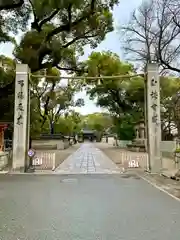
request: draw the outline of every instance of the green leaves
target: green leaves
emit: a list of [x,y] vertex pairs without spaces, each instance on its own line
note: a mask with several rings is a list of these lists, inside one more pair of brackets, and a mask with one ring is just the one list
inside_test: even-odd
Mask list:
[[67,115],[69,116],[63,116],[59,117],[59,118],[55,124],[55,133],[63,133],[61,134],[72,136],[80,132],[81,128],[81,117],[78,112],[72,111]]
[[25,31],[27,27],[29,19],[30,19],[30,14],[31,8],[30,10],[30,6],[27,2],[27,4],[22,6],[22,7],[16,9],[2,10],[1,6],[0,9],[0,42],[3,42],[12,41],[10,42],[14,43],[14,41],[12,37],[12,33],[15,34],[16,34],[20,31]]
[[1,108],[0,115],[0,120],[9,121],[13,121],[14,105],[14,87],[15,73],[14,71],[15,67],[15,63],[13,60],[2,55],[0,57],[1,64],[0,71],[0,110]]
[[[88,85],[87,89],[91,99],[96,100],[97,105],[109,111],[113,118],[115,126],[115,132],[124,139],[128,140],[133,138],[134,130],[133,131],[134,122],[138,120],[143,117],[144,104],[144,90],[143,79],[140,77],[130,78],[133,73],[135,74],[133,65],[126,62],[122,62],[117,54],[108,51],[100,53],[98,52],[93,52],[85,63],[89,72],[85,76],[102,77],[99,83],[98,79],[92,80],[87,80],[86,82]],[[111,78],[102,78],[105,76],[114,76]],[[115,76],[120,76],[122,77],[112,78]],[[96,127],[99,128],[98,122]]]
[[117,134],[119,139],[124,140],[132,140],[136,137],[135,136],[134,121],[132,120],[134,120],[132,116],[130,115],[125,115],[123,118],[119,119],[115,119],[115,131]]
[[[118,115],[123,112],[131,109],[131,103],[127,101],[126,97],[126,93],[124,90],[129,80],[129,75],[133,70],[133,66],[127,63],[121,62],[119,58],[116,54],[109,52],[96,53],[94,52],[85,63],[87,65],[88,73],[84,75],[89,76],[98,77],[102,76],[101,80],[99,85],[98,83],[98,79],[92,80],[88,80],[85,82],[89,85],[88,92],[91,99],[97,99],[97,104],[109,110],[112,114]],[[120,75],[125,77],[119,78],[105,79],[103,76],[119,76]]]
[[[62,68],[73,68],[78,65],[78,60],[77,56],[82,52],[84,46],[88,44],[94,48],[105,38],[105,34],[113,30],[113,22],[111,10],[118,2],[117,0],[99,1],[94,0],[84,1],[86,0],[67,1],[41,0],[33,0],[31,3],[31,7],[34,17],[34,21],[32,24],[32,29],[26,33],[21,41],[19,46],[15,49],[14,53],[17,58],[24,63],[27,63],[33,72],[49,67],[58,66]],[[27,2],[25,5],[27,9],[29,5]]]
[[8,10],[17,8],[21,7],[24,3],[24,0],[7,0],[9,1],[5,0],[1,0],[0,6],[0,10]]
[[[83,127],[102,133],[109,129],[112,125],[112,119],[110,115],[105,113],[92,113],[94,114],[89,114],[83,117],[82,118],[82,128],[85,128]],[[83,125],[84,123],[84,127]]]

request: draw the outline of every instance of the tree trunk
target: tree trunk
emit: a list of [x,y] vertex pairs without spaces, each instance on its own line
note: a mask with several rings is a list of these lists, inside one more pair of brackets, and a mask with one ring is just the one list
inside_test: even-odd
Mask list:
[[29,142],[29,149],[31,149],[32,145],[32,137],[30,135]]
[[52,121],[50,121],[50,134],[53,135],[54,133],[54,122]]
[[180,140],[180,123],[177,124],[178,137]]

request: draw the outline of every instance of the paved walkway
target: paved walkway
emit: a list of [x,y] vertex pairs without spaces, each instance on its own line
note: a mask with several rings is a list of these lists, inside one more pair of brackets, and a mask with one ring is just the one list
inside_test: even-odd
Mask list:
[[55,173],[64,174],[92,174],[96,173],[101,174],[99,173],[105,174],[120,173],[120,169],[116,166],[117,165],[111,161],[100,149],[96,148],[93,144],[89,143],[84,143],[86,144],[82,144],[80,148],[66,159],[55,171]]

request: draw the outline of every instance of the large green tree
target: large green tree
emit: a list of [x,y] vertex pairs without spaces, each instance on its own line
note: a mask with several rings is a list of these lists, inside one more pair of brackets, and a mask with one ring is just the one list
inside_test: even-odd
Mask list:
[[93,114],[89,114],[83,117],[82,124],[82,126],[91,130],[95,131],[96,137],[97,140],[100,141],[103,135],[107,133],[111,132],[111,131],[113,124],[112,119],[110,115],[111,114],[105,113],[91,113]]
[[[97,100],[97,104],[102,107],[106,108],[112,115],[119,117],[124,113],[136,110],[140,107],[136,103],[136,99],[133,98],[130,93],[131,82],[135,83],[135,81],[142,81],[140,77],[136,77],[131,79],[131,74],[136,72],[134,70],[133,65],[126,62],[122,62],[119,57],[119,56],[111,52],[106,52],[98,53],[94,52],[85,63],[88,68],[88,74],[85,76],[102,77],[99,82],[99,79],[90,80],[92,79],[86,81],[87,85],[87,91],[91,98]],[[102,76],[113,76],[112,78],[106,79]],[[118,78],[113,78],[114,76],[118,76],[120,75],[124,77]],[[134,91],[134,95],[136,94]]]
[[[52,67],[56,67],[60,70],[66,70],[71,72],[78,71],[84,71],[81,66],[78,60],[79,55],[82,55],[84,46],[88,44],[93,48],[97,46],[105,37],[107,33],[113,30],[113,23],[112,10],[115,5],[118,4],[118,0],[99,1],[95,0],[78,0],[76,1],[72,0],[62,1],[44,0],[10,1],[6,2],[1,2],[0,15],[0,42],[12,41],[15,45],[14,56],[20,62],[28,64],[32,72],[36,72],[42,69],[51,69]],[[8,96],[9,91],[13,89],[13,81],[1,87],[4,95]],[[20,31],[24,32],[19,45],[17,44],[11,34],[17,35]]]
[[[110,52],[99,53],[95,52],[91,54],[88,60],[84,62],[88,69],[87,76],[102,77],[99,82],[99,79],[91,80],[92,79],[86,81],[87,85],[87,91],[91,98],[92,99],[96,100],[97,105],[101,106],[110,112],[114,118],[114,123],[116,126],[115,130],[121,138],[129,139],[134,136],[133,128],[136,122],[144,118],[144,78],[140,76],[135,77],[131,77],[131,73],[136,74],[133,65],[126,62],[122,62],[118,56]],[[160,76],[161,102],[161,107],[162,131],[164,139],[171,138],[171,133],[173,128],[177,128],[180,133],[180,127],[179,123],[180,115],[180,93],[179,95],[180,87],[179,79],[166,76]],[[106,79],[102,76],[111,76],[122,75],[122,78]]]
[[[63,113],[71,111],[71,107],[78,106],[82,106],[84,102],[81,98],[74,101],[74,96],[78,89],[72,84],[65,86],[61,86],[61,79],[60,72],[57,68],[47,69],[46,73],[52,77],[48,77],[42,78],[43,77],[34,76],[30,78],[31,107],[30,109],[31,123],[31,136],[36,136],[45,131],[49,130],[51,124],[56,123]],[[15,71],[15,61],[2,55],[0,57],[1,66],[0,69],[0,110],[1,108],[0,116],[0,120],[3,121],[13,122],[14,114],[14,93]],[[38,72],[35,74],[45,74],[42,72]],[[8,87],[11,85],[11,88]],[[3,90],[6,89],[6,91]]]
[[[14,103],[14,92],[15,68],[15,62],[11,59],[2,55],[0,57],[1,66],[0,69],[0,110],[1,108],[0,115],[0,120],[3,121],[13,121]],[[11,88],[6,88],[7,84],[11,85]],[[3,90],[6,89],[6,91]]]
[[96,47],[105,37],[107,33],[113,30],[112,8],[118,3],[118,0],[99,1],[95,0],[76,0],[78,1],[70,0],[63,1],[41,0],[32,0],[24,3],[25,8],[30,5],[33,16],[33,20],[31,23],[31,29],[27,32],[23,36],[19,46],[16,46],[14,53],[17,59],[24,63],[28,64],[32,72],[42,69],[56,66],[60,69],[71,70],[77,70],[78,64],[78,55],[83,54],[83,47],[88,44],[92,47]]
[[[111,52],[93,52],[90,56],[88,60],[84,62],[84,63],[88,70],[86,76],[95,77],[102,77],[101,79],[86,80],[87,88],[86,86],[87,92],[90,96],[91,99],[96,100],[96,104],[109,111],[113,118],[116,126],[114,129],[120,137],[119,131],[123,131],[124,127],[122,125],[127,118],[131,120],[127,121],[131,124],[131,128],[132,130],[136,121],[143,117],[144,111],[142,101],[143,103],[143,87],[140,96],[139,93],[139,87],[140,83],[143,83],[143,78],[136,76],[138,77],[131,78],[130,75],[135,72],[133,65],[126,62],[122,62],[119,57],[119,56]],[[121,78],[112,78],[107,79],[102,76],[120,76],[118,75],[124,76]],[[138,95],[138,101],[136,100]],[[134,116],[131,119],[130,116]]]
[[30,4],[27,4],[22,7],[22,2],[24,2],[20,0],[18,1],[4,0],[6,1],[1,0],[0,3],[0,43],[9,42],[11,42],[15,44],[15,39],[13,36],[17,35],[20,31],[26,31],[31,14],[31,8]]
[[60,117],[57,121],[55,125],[55,130],[54,128],[55,133],[60,133],[67,136],[73,136],[73,138],[76,134],[80,133],[81,129],[81,115],[78,113],[74,111],[70,111],[69,114],[66,114]]
[[[67,84],[66,86],[62,86],[61,83],[61,77],[60,72],[59,70],[55,68],[51,68],[46,71],[47,77],[42,78],[35,74],[31,79],[31,84],[32,98],[36,103],[35,110],[39,115],[35,114],[38,118],[41,123],[41,131],[43,131],[44,124],[45,124],[47,120],[50,127],[51,125],[51,129],[53,133],[53,125],[58,122],[58,120],[62,114],[69,112],[73,106],[74,107],[79,106],[79,107],[83,105],[84,103],[83,99],[78,99],[74,102],[74,97],[75,93],[79,90],[72,84]],[[41,74],[41,72],[37,72],[37,74]],[[49,78],[48,75],[52,75]]]
[[82,128],[84,123],[84,127],[86,127],[91,130],[94,130],[98,132],[103,133],[108,132],[112,126],[112,119],[110,115],[111,114],[105,113],[91,113],[93,114],[89,114],[82,117]]

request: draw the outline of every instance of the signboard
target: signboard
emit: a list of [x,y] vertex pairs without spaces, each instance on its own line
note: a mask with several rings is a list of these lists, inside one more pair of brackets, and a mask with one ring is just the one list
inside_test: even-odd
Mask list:
[[129,160],[128,167],[131,168],[139,168],[139,162],[135,160],[131,160],[130,162]]
[[35,154],[35,150],[31,149],[28,150],[28,155],[29,157],[33,157]]
[[38,166],[42,165],[42,159],[40,158],[37,158],[33,159],[33,164],[34,166]]

